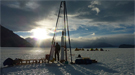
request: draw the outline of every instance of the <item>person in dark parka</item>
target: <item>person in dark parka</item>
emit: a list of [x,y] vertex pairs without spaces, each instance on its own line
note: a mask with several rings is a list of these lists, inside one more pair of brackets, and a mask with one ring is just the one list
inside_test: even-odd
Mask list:
[[57,58],[59,62],[59,58],[60,46],[57,42],[56,44],[55,49],[55,62],[56,60],[56,56],[57,54]]

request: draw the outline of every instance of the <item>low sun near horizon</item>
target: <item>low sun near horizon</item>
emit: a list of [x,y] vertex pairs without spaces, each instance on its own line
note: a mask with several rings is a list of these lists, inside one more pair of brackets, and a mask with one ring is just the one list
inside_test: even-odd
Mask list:
[[37,29],[33,29],[30,31],[34,34],[33,35],[32,37],[38,39],[39,40],[43,40],[49,38],[48,34],[47,33],[46,29],[42,28],[35,28]]

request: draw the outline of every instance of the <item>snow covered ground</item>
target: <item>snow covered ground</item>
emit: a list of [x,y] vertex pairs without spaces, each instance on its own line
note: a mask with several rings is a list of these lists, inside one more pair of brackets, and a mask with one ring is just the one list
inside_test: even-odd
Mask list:
[[[74,48],[72,48],[73,60],[75,60],[79,53],[80,54],[84,57],[90,57],[91,59],[95,59],[99,62],[97,63],[89,64],[89,65],[67,64],[62,65],[54,63],[52,64],[45,64],[47,63],[40,64],[22,65],[18,66],[10,67],[3,68],[3,64],[4,60],[8,58],[9,57],[13,59],[18,58],[25,59],[42,58],[47,54],[49,53],[50,48],[16,48],[12,48],[4,47],[6,48],[1,48],[1,63],[0,61],[1,68],[1,75],[134,75],[134,48],[102,48],[105,50],[110,50],[108,51],[87,51],[84,47],[85,51],[74,51]],[[68,53],[68,60],[70,60],[69,54],[69,50]]]

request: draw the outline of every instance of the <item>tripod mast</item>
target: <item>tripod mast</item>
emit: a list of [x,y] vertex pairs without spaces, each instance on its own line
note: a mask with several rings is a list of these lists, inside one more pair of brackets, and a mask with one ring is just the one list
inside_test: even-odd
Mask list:
[[[65,59],[67,62],[67,50],[66,37],[66,31],[68,34],[68,39],[70,51],[71,59],[71,64],[72,62],[72,58],[71,45],[69,32],[68,19],[67,13],[66,2],[65,1],[61,1],[59,10],[57,19],[56,24],[55,31],[56,32],[57,27],[60,15],[62,8],[63,6],[64,9],[63,10],[64,14],[63,12],[64,18],[64,40],[65,54]],[[54,44],[55,40],[55,32],[53,37],[52,41],[52,44]]]

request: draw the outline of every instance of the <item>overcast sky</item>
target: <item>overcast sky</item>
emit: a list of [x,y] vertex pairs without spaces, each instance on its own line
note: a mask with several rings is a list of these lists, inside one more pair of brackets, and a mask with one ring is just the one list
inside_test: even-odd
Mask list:
[[[68,22],[70,31],[71,43],[80,45],[83,43],[88,44],[94,40],[99,41],[103,41],[114,45],[118,45],[123,43],[128,44],[133,44],[134,40],[134,33],[135,35],[134,28],[135,25],[134,20],[134,9],[135,5],[134,4],[134,0],[122,1],[124,0],[109,0],[111,1],[103,0],[88,0],[84,1],[80,0],[79,1],[75,0],[73,1],[70,0],[66,1],[68,17]],[[13,1],[6,0],[6,1],[3,0],[1,3],[1,24],[5,27],[13,31],[20,36],[24,38],[26,38],[32,36],[33,34],[30,30],[37,28],[45,28],[47,32],[47,35],[51,37],[50,39],[52,39],[53,32],[55,27],[58,13],[60,4],[60,0],[55,1],[51,0],[52,1],[43,1],[45,0],[38,1],[34,0],[22,1],[13,0]],[[61,33],[60,31],[63,27],[60,25],[58,25],[57,34],[58,32],[57,37],[61,38]],[[59,23],[60,23],[64,22],[60,19]],[[81,44],[78,44],[78,42],[81,43]]]

